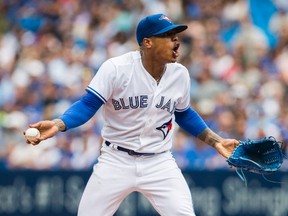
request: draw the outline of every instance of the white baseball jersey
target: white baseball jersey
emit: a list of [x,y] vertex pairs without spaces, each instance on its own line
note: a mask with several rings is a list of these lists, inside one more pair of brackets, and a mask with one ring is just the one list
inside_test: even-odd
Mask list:
[[138,152],[157,153],[169,150],[172,146],[172,135],[175,127],[174,118],[174,111],[184,111],[189,107],[190,101],[190,80],[188,70],[182,65],[178,63],[171,63],[167,64],[166,70],[158,86],[153,77],[147,72],[142,64],[140,53],[139,51],[133,51],[117,57],[112,58],[104,62],[86,89],[95,94],[105,103],[103,106],[103,113],[104,123],[102,131],[102,138],[112,143]]

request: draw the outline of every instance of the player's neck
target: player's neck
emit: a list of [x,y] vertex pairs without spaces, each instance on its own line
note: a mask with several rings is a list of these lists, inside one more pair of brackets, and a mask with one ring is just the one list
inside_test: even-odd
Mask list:
[[155,79],[157,83],[159,83],[161,79],[165,72],[166,68],[166,64],[159,64],[148,62],[142,59],[142,63],[147,72]]

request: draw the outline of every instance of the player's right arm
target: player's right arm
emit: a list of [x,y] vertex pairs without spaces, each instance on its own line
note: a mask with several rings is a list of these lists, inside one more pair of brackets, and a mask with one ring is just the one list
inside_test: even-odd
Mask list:
[[56,135],[60,131],[65,131],[79,126],[85,123],[91,118],[92,118],[99,108],[103,105],[103,101],[99,99],[96,95],[88,91],[83,97],[73,104],[64,113],[64,114],[53,120],[40,121],[34,124],[31,124],[30,127],[37,128],[40,132],[41,136],[32,142],[26,140],[27,144],[37,145],[42,141],[52,137]]

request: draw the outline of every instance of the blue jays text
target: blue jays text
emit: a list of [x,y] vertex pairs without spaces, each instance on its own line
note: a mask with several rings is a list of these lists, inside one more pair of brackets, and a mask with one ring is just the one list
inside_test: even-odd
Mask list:
[[[148,95],[141,95],[139,96],[129,97],[125,99],[123,98],[119,98],[119,100],[112,99],[112,103],[114,107],[115,110],[128,109],[146,108],[148,105]],[[155,107],[160,109],[168,111],[171,115],[173,114],[176,108],[176,104],[175,100],[173,103],[171,99],[167,100],[166,101],[164,96],[161,96],[161,98],[159,102]]]

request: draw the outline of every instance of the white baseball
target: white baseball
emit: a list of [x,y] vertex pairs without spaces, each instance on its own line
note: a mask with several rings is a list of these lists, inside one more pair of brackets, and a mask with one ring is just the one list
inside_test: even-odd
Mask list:
[[31,140],[36,139],[34,138],[39,138],[40,136],[40,131],[36,128],[29,128],[25,131],[25,135],[26,139]]

